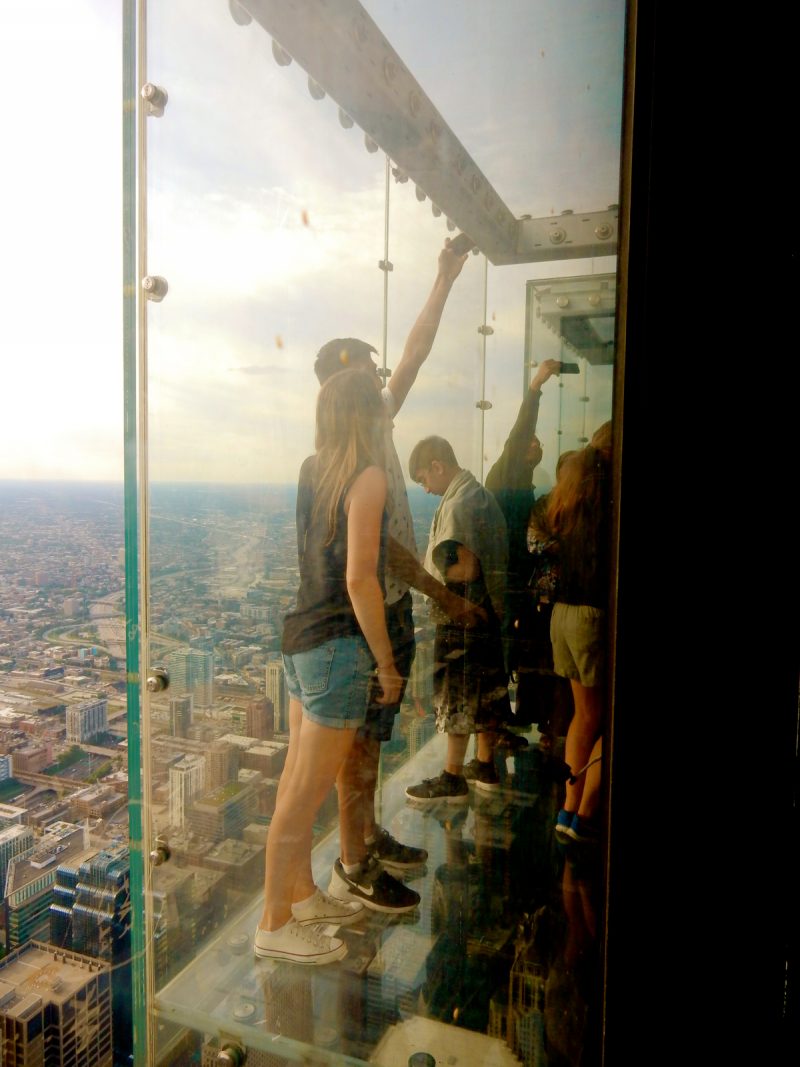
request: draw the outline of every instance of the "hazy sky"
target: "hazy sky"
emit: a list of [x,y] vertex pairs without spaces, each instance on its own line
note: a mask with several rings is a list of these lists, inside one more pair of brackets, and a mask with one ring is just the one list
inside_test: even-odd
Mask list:
[[[224,1],[150,0],[148,76],[170,92],[164,118],[148,120],[148,270],[169,279],[168,297],[149,308],[150,468],[152,478],[290,482],[313,441],[314,351],[331,336],[354,334],[381,345],[383,300],[384,156],[366,153],[359,129],[342,130],[333,100],[313,101],[302,68],[275,64],[269,38],[258,25],[236,26]],[[0,75],[4,80],[6,166],[0,170],[3,317],[0,326],[4,399],[0,433],[0,478],[121,478],[122,468],[121,209],[121,4],[113,0],[46,0],[27,6],[0,0]],[[470,0],[370,0],[367,9],[515,215],[602,209],[617,199],[623,16],[623,0],[508,0],[492,4]],[[483,259],[471,256],[448,304],[436,347],[398,421],[396,437],[401,459],[424,433],[447,432],[465,466],[479,466],[480,324],[483,312]],[[495,404],[486,421],[486,461],[495,459],[520,401],[527,279],[608,270],[612,260],[489,269],[489,317],[495,332],[488,342],[486,396]],[[414,194],[413,186],[391,183],[388,365],[394,363],[434,278],[436,256],[448,230]]]

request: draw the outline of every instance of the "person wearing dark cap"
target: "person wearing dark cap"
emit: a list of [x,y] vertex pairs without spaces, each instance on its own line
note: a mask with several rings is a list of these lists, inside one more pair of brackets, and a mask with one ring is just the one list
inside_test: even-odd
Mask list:
[[[419,562],[402,468],[392,440],[391,427],[432,347],[450,291],[468,256],[451,251],[449,239],[439,255],[437,273],[432,290],[410,332],[400,360],[385,388],[373,357],[378,353],[371,344],[356,338],[334,338],[321,347],[313,367],[321,385],[341,370],[360,368],[374,377],[390,418],[384,444],[388,486],[387,499],[388,536],[386,549],[385,596],[386,621],[396,664],[405,688],[415,653],[414,629],[410,585],[436,600],[447,613],[467,624],[482,616],[480,611],[429,576]],[[337,858],[327,892],[340,899],[361,901],[369,908],[389,913],[406,911],[420,898],[394,876],[421,867],[427,858],[426,850],[402,844],[376,823],[374,803],[381,742],[389,740],[404,692],[392,706],[379,703],[377,690],[370,697],[366,722],[357,735],[355,744],[360,750],[359,779],[346,797],[340,797],[340,822],[346,824],[348,838],[364,835],[363,860],[345,865]]]

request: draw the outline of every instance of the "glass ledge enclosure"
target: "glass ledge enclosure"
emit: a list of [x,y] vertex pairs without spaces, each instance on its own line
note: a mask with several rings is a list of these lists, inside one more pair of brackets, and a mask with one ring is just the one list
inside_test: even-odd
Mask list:
[[[389,392],[406,383],[390,429],[408,494],[417,558],[423,560],[439,498],[417,485],[408,460],[417,442],[434,434],[449,440],[458,464],[489,489],[515,422],[526,412],[526,511],[514,534],[528,570],[515,592],[531,613],[532,505],[552,493],[566,455],[578,456],[615,413],[617,267],[625,12],[624,0],[453,2],[327,0],[125,0],[126,512],[128,629],[134,1040],[136,1064],[520,1064],[553,1067],[594,1062],[602,1014],[602,860],[598,842],[553,832],[565,796],[570,727],[580,696],[552,667],[549,629],[532,613],[523,643],[510,613],[503,620],[509,719],[488,761],[492,781],[469,784],[468,799],[417,804],[404,790],[439,775],[451,752],[436,723],[437,620],[420,588],[411,590],[416,652],[390,738],[379,745],[375,817],[398,841],[427,851],[424,866],[394,872],[421,900],[403,915],[372,911],[351,926],[319,931],[343,939],[347,954],[335,963],[310,967],[254,956],[253,942],[264,904],[265,849],[290,748],[290,705],[281,657],[283,619],[295,606],[300,578],[296,521],[298,472],[315,449],[316,355],[328,339],[363,339]],[[315,817],[311,838],[314,881],[326,891],[341,848],[337,790],[329,789]],[[445,243],[465,233],[470,254],[452,278],[453,257]],[[506,531],[498,525],[486,542],[506,545]],[[409,354],[423,353],[409,382]]]

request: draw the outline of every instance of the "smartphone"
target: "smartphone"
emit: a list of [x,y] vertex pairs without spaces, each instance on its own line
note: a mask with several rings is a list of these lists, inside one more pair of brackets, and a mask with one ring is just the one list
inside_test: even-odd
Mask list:
[[580,372],[580,368],[577,363],[563,362],[560,365],[560,374],[576,374]]
[[475,246],[473,241],[467,234],[460,233],[456,238],[452,239],[449,246],[452,251],[458,255],[462,255],[470,251]]

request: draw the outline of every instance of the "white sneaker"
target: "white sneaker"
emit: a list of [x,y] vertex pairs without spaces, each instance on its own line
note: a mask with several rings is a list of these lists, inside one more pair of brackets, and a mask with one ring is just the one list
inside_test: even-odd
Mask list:
[[336,961],[341,959],[346,955],[347,947],[341,939],[323,934],[314,926],[301,926],[292,918],[282,927],[275,931],[267,931],[258,927],[255,935],[254,952],[257,957],[281,959],[300,964],[317,965]]
[[316,887],[313,896],[307,901],[292,904],[291,908],[293,916],[299,926],[305,926],[317,923],[331,923],[345,926],[357,921],[365,914],[364,905],[357,901],[346,901],[337,899],[324,892],[321,888]]

